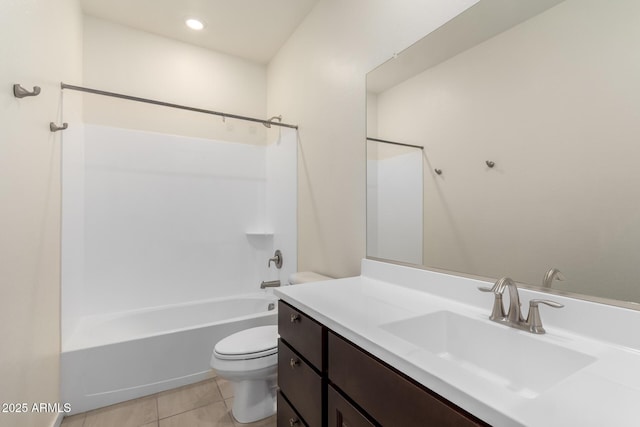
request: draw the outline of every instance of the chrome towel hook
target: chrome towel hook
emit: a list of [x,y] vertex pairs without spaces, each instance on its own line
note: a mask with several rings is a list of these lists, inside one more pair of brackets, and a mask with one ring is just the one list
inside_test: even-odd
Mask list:
[[54,122],[50,122],[50,126],[49,127],[51,132],[55,132],[63,130],[66,130],[68,127],[68,123],[63,123],[62,126],[57,126]]
[[15,97],[18,98],[22,98],[32,96],[36,96],[40,94],[41,90],[42,89],[38,86],[33,86],[33,91],[31,92],[26,89],[19,84],[14,84],[13,87],[13,92]]

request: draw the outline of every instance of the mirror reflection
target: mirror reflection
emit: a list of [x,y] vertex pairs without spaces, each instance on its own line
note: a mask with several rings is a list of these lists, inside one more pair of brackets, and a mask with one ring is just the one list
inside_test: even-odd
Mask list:
[[[375,208],[368,202],[368,219],[379,225],[377,231],[368,226],[368,256],[408,262],[445,270],[491,278],[509,276],[519,282],[555,290],[623,301],[640,302],[640,188],[637,184],[640,173],[640,48],[640,2],[633,0],[500,1],[484,0],[367,75],[367,136],[424,147],[423,222],[412,231],[422,242],[422,262],[395,250],[386,252],[388,246],[402,247],[403,241],[380,240],[385,224],[377,220],[381,210],[380,200]],[[385,174],[378,175],[376,186],[368,172],[368,195],[371,200],[384,199],[381,192],[374,194]],[[384,209],[397,209],[389,202]]]
[[423,264],[423,170],[422,147],[416,147],[368,137],[367,144],[367,254],[373,257],[419,264]]

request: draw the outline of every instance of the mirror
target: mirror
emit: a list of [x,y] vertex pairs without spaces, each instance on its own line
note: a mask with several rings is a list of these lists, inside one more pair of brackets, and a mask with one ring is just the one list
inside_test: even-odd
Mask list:
[[[423,223],[414,230],[423,243],[421,262],[395,251],[367,244],[368,256],[421,265],[428,268],[494,279],[505,276],[527,285],[542,287],[546,273],[553,267],[562,273],[548,276],[544,287],[553,291],[635,307],[640,299],[640,77],[640,24],[640,2],[633,0],[518,0],[483,0],[367,75],[367,137],[423,146]],[[375,211],[368,202],[368,220],[380,215],[380,200]],[[383,197],[380,193],[372,195],[373,185],[368,183],[368,198]]]

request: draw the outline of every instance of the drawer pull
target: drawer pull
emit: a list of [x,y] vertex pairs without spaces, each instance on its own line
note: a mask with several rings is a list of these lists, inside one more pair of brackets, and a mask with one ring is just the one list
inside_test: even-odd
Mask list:
[[300,314],[296,313],[292,313],[294,314],[291,314],[290,319],[291,323],[295,323],[297,320],[298,322],[302,319],[301,318]]
[[301,364],[300,359],[296,358],[291,358],[290,361],[290,365],[292,369]]
[[300,424],[300,420],[297,418],[291,418],[290,417],[289,422],[290,427],[295,427],[295,426]]

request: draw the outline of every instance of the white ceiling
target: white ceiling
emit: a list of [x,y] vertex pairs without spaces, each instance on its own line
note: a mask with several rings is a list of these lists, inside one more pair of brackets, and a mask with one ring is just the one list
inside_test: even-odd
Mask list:
[[[86,14],[217,51],[234,55],[260,63],[267,63],[275,54],[319,0],[82,0],[82,7]],[[184,20],[191,17],[204,21],[206,28],[199,32],[190,29],[184,24]]]

